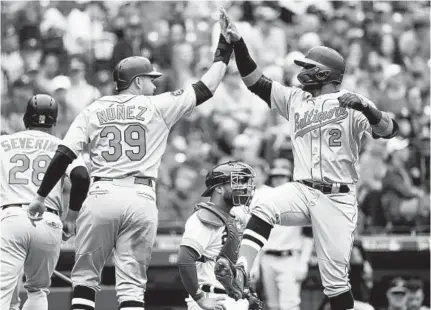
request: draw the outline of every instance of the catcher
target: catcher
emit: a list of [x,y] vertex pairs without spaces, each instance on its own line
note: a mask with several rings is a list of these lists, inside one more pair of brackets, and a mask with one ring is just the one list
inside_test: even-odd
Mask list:
[[180,246],[178,263],[179,271],[184,287],[190,296],[186,300],[188,310],[197,310],[201,309],[208,310],[232,310],[261,309],[262,305],[255,294],[247,291],[243,299],[236,301],[228,296],[221,283],[217,281],[214,272],[215,261],[221,257],[233,263],[237,261],[241,235],[236,218],[229,213],[232,207],[241,205],[246,207],[251,200],[254,193],[254,183],[255,171],[248,165],[238,161],[223,163],[215,167],[207,174],[205,183],[207,188],[201,196],[210,197],[210,201],[206,203],[199,203],[185,225],[185,231]]

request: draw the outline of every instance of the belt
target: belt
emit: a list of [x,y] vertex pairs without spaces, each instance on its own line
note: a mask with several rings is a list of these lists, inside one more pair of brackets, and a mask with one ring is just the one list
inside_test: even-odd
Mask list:
[[294,253],[294,251],[292,250],[278,251],[280,250],[267,250],[266,252],[265,250],[265,254],[273,256],[281,257],[284,256],[292,256]]
[[209,261],[214,261],[214,259],[207,257],[203,255],[201,256],[195,261],[205,263]]
[[299,182],[309,187],[316,189],[320,191],[324,194],[342,193],[346,193],[350,192],[350,188],[347,185],[343,184],[338,187],[339,186],[335,186],[334,187],[335,183],[332,185],[325,185],[325,184],[309,182],[309,181],[300,180]]
[[209,293],[222,294],[226,294],[226,291],[223,289],[212,286],[212,285],[205,284],[201,286],[202,291]]
[[[21,208],[27,204],[10,204],[8,205],[4,205],[1,207],[3,210],[8,208],[11,207],[17,207]],[[46,212],[52,213],[58,216],[59,216],[59,212],[58,211],[47,207],[46,210]]]
[[[153,183],[153,179],[149,177],[135,177],[134,179],[134,183],[137,184],[150,186],[151,187]],[[94,182],[103,181],[113,181],[114,179],[115,178],[101,177],[94,177]]]

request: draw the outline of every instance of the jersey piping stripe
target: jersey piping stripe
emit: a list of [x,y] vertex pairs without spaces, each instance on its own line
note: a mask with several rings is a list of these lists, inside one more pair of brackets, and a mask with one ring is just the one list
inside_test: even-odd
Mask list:
[[87,299],[81,298],[73,298],[72,301],[72,305],[77,305],[75,304],[82,305],[90,306],[94,308],[95,306],[95,302]]
[[251,247],[257,251],[260,251],[261,247],[259,245],[252,241],[247,239],[243,239],[242,241],[242,245],[246,245],[250,247]]
[[254,231],[249,229],[245,229],[243,236],[244,235],[243,239],[246,235],[247,235],[252,237],[256,239],[262,243],[262,245],[266,243],[268,241],[264,237]]

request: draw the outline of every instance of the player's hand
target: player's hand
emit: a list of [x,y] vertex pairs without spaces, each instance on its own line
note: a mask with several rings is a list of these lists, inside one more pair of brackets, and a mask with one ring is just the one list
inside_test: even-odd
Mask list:
[[43,217],[43,213],[44,213],[46,209],[45,202],[45,198],[38,195],[33,200],[29,205],[27,211],[28,218],[30,219],[33,225],[34,225],[34,221],[40,221]]
[[307,276],[308,274],[308,264],[307,264],[300,262],[298,266],[295,269],[295,278],[297,282],[303,282]]
[[197,300],[196,302],[200,307],[201,308],[205,310],[226,310],[226,305],[222,302],[225,300],[225,296],[218,296],[214,298],[211,298],[203,297]]
[[220,12],[220,16],[219,20],[222,34],[225,38],[228,43],[233,43],[238,41],[242,38],[236,26],[230,19],[227,13],[223,7],[221,7]]
[[70,238],[76,234],[76,223],[71,221],[65,221],[63,224],[62,240],[65,241],[69,240]]
[[337,98],[340,104],[340,107],[349,108],[362,112],[363,111],[368,107],[367,103],[361,100],[361,98],[355,94],[351,93],[347,93]]

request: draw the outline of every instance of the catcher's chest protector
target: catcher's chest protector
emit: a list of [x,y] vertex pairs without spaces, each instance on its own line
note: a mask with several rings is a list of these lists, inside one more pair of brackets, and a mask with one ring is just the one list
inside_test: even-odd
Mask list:
[[201,203],[196,206],[195,212],[200,209],[204,209],[213,214],[223,222],[226,228],[227,234],[225,241],[217,259],[220,257],[224,257],[234,264],[236,263],[238,258],[241,239],[241,233],[238,227],[234,217],[230,214],[226,212],[220,210],[212,204]]

